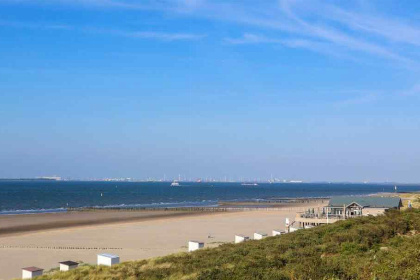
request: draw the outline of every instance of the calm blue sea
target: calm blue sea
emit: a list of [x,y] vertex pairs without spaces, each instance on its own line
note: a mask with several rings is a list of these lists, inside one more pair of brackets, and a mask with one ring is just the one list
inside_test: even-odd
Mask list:
[[[393,185],[385,184],[338,184],[318,183],[260,184],[256,186],[243,186],[239,183],[181,183],[181,187],[170,187],[170,183],[166,182],[151,183],[147,182],[90,182],[68,181],[0,181],[0,214],[32,213],[65,211],[66,207],[154,207],[212,206],[217,205],[217,201],[254,200],[275,198],[312,197],[327,197],[339,195],[350,195],[369,194],[386,191],[393,192]],[[398,185],[398,191],[402,192],[415,191],[420,191],[420,185]]]

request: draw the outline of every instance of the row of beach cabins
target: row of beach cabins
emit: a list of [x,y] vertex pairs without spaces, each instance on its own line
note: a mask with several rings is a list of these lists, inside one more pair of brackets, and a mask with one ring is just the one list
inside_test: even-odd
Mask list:
[[[97,265],[112,266],[120,263],[120,259],[118,255],[111,254],[107,253],[97,254]],[[33,267],[28,267],[22,268],[22,279],[30,279],[39,276],[43,275],[44,269],[32,266]],[[79,263],[72,261],[63,261],[59,263],[59,271],[68,271],[74,269],[78,267]],[[302,228],[292,227],[290,223],[288,218],[286,218],[286,231],[272,230],[272,236],[276,236],[284,234],[295,231]],[[192,252],[204,248],[204,242],[198,241],[188,241],[188,252]],[[250,236],[240,235],[235,235],[234,243],[239,243],[244,242],[250,240]],[[253,236],[253,240],[260,240],[268,236],[268,233],[259,232],[255,232]]]
[[[97,265],[101,265],[110,266],[117,264],[120,262],[119,256],[111,254],[105,253],[103,254],[98,254],[97,257]],[[22,268],[22,279],[30,279],[42,275],[44,269],[31,266],[33,267],[30,267]],[[74,269],[78,267],[79,263],[72,261],[62,261],[64,262],[59,262],[59,267],[60,271],[68,271]]]
[[[286,218],[286,231],[276,230],[272,230],[272,236],[276,236],[285,234],[287,233],[296,231],[303,228],[304,227],[292,227],[292,223],[290,223],[289,218]],[[204,242],[196,241],[189,241],[188,244],[188,251],[191,252],[199,249],[204,248]],[[235,235],[234,242],[235,243],[239,243],[244,242],[250,240],[250,237],[245,235]],[[268,234],[263,232],[255,232],[253,236],[254,241],[255,240],[259,240],[263,239],[268,236]],[[305,226],[304,228],[311,228],[313,226]]]

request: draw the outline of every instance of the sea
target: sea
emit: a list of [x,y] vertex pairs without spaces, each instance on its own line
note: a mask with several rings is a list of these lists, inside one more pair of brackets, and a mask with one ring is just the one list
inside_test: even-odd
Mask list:
[[[256,186],[245,186],[240,183],[205,183],[181,182],[179,187],[171,187],[169,182],[90,182],[76,181],[0,180],[0,215],[58,212],[67,211],[66,208],[81,208],[86,207],[109,208],[118,207],[139,208],[208,207],[217,206],[219,201],[260,201],[287,198],[315,198],[337,196],[365,195],[383,192],[394,192],[394,184],[372,184],[336,183],[260,183]],[[420,191],[420,185],[397,185],[398,192],[405,192]]]

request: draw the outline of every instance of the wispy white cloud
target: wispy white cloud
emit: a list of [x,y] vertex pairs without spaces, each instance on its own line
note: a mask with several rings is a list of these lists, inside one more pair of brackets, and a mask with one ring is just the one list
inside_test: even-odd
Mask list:
[[87,8],[117,8],[121,9],[144,10],[174,10],[191,9],[195,7],[198,7],[201,1],[199,0],[162,0],[158,1],[152,0],[143,0],[139,1],[135,0],[0,0],[0,3],[30,4],[45,5],[58,5],[79,6]]
[[[279,0],[277,5],[263,4],[257,5],[236,5],[232,4],[221,6],[213,5],[203,6],[208,10],[199,12],[215,19],[233,21],[255,28],[256,27],[271,34],[262,38],[242,38],[235,42],[243,44],[248,43],[252,44],[261,43],[284,43],[284,40],[276,39],[291,36],[300,37],[301,46],[313,51],[319,47],[326,47],[332,51],[323,51],[324,54],[333,54],[333,51],[342,53],[334,56],[348,57],[353,53],[361,53],[389,60],[410,68],[418,67],[419,50],[406,51],[394,42],[403,42],[416,45],[420,39],[419,33],[420,29],[411,25],[402,23],[403,21],[364,15],[360,15],[356,12],[343,10],[322,2],[291,0]],[[302,10],[310,11],[300,16]],[[341,17],[340,13],[346,13],[347,17]],[[290,47],[295,47],[299,44],[289,44]],[[273,31],[278,31],[278,35],[273,35]],[[340,18],[339,22],[333,18]],[[337,21],[341,26],[337,26]],[[235,43],[234,39],[230,42]],[[380,40],[377,38],[381,35]]]
[[319,51],[322,49],[326,50],[329,46],[327,44],[318,42],[313,40],[303,39],[298,38],[278,39],[250,33],[244,33],[242,37],[236,38],[224,38],[225,42],[235,45],[248,44],[279,44],[290,47],[295,48],[304,48]]
[[[128,0],[1,0],[18,3],[37,3],[49,5],[76,5],[85,7],[96,8],[141,10],[151,10],[186,17],[191,17],[214,21],[220,21],[238,24],[245,31],[249,28],[254,30],[245,33],[255,33],[256,28],[260,34],[270,34],[258,38],[246,35],[242,38],[234,39],[229,38],[224,41],[234,44],[278,43],[288,47],[295,48],[299,47],[329,55],[348,57],[359,54],[383,59],[410,68],[416,68],[419,63],[420,55],[418,47],[420,43],[420,27],[404,20],[386,15],[381,16],[354,8],[358,2],[347,5],[338,2],[334,5],[329,2],[314,0],[278,0],[256,1],[247,0],[237,1],[229,0],[225,1],[193,0],[146,0],[140,1]],[[197,36],[186,36],[180,35],[168,36],[145,32],[137,37],[159,39],[163,40],[196,38]],[[285,37],[296,37],[300,39],[293,41],[284,40]],[[327,51],[321,49],[326,47]]]
[[358,94],[357,96],[335,102],[333,105],[338,108],[350,106],[362,105],[367,104],[373,103],[379,99],[381,95],[377,92],[366,91]]
[[[265,1],[255,4],[255,2],[243,1],[238,5],[231,1],[222,5],[216,2],[204,4],[194,13],[211,19],[235,22],[253,28],[257,28],[271,35],[257,38],[250,36],[238,39],[228,40],[232,43],[250,44],[263,43],[282,43],[286,46],[295,47],[299,46],[320,52],[319,48],[325,47],[329,50],[321,53],[334,55],[334,51],[341,53],[334,56],[348,57],[355,53],[361,53],[388,60],[410,68],[417,68],[420,55],[418,48],[408,52],[396,43],[402,42],[416,46],[420,40],[420,29],[411,24],[404,24],[402,20],[367,15],[333,6],[323,1],[279,0],[275,1]],[[299,41],[287,43],[282,39],[277,39],[291,36],[300,37]]]
[[416,84],[412,87],[408,89],[404,90],[398,93],[403,96],[420,96],[420,83],[419,83],[417,84]]
[[284,38],[282,39],[266,37],[267,36],[258,35],[250,33],[246,33],[242,36],[237,38],[225,38],[224,41],[229,44],[234,45],[261,44],[275,44],[280,45],[284,47],[298,49],[304,49],[313,52],[334,57],[344,58],[350,60],[357,61],[355,58],[347,55],[331,44],[326,42],[321,42],[310,39],[294,38]]
[[396,53],[393,51],[378,44],[367,41],[363,39],[359,39],[338,29],[307,21],[298,16],[292,9],[292,4],[296,1],[282,0],[281,3],[282,10],[300,26],[302,26],[301,33],[311,37],[316,37],[347,48],[351,50],[372,54],[404,63],[409,64],[414,63],[412,60]]
[[205,37],[205,35],[192,34],[184,33],[173,33],[151,32],[126,32],[125,35],[129,37],[140,38],[151,39],[155,39],[168,41],[181,40],[193,40],[200,39]]
[[335,6],[323,5],[323,9],[312,9],[321,17],[328,20],[340,23],[353,29],[354,30],[361,31],[381,37],[394,42],[400,42],[418,46],[420,45],[420,26],[407,22],[403,19],[396,19],[392,17],[385,17],[378,15],[372,15],[359,13],[352,11],[348,11]]
[[234,44],[249,44],[268,43],[282,43],[282,41],[280,40],[272,39],[261,36],[254,34],[249,33],[245,33],[242,37],[238,38],[225,38],[225,40],[227,43]]
[[125,37],[145,39],[165,41],[195,40],[203,39],[206,35],[200,34],[185,33],[169,32],[145,31],[127,31],[115,29],[110,29],[100,28],[88,26],[74,26],[65,24],[45,23],[24,22],[6,21],[0,21],[0,26],[4,26],[16,28],[35,29],[44,29],[74,31],[86,33],[92,33],[105,34]]
[[406,97],[420,96],[420,82],[410,87],[404,89],[394,90],[396,89],[384,90],[358,90],[343,92],[336,92],[340,95],[346,94],[347,95],[351,95],[351,97],[337,101],[333,103],[334,106],[339,108],[343,107],[361,105],[374,103],[386,99],[402,100],[400,99]]
[[164,32],[142,31],[131,31],[133,32],[127,31],[114,30],[102,29],[94,29],[90,28],[89,30],[92,32],[111,34],[116,35],[133,38],[149,39],[165,41],[191,40],[198,40],[204,38],[206,35],[186,33],[168,33]]
[[27,22],[7,21],[0,20],[0,26],[16,28],[38,29],[45,29],[66,30],[70,30],[75,29],[70,25],[69,25],[58,23],[47,23]]

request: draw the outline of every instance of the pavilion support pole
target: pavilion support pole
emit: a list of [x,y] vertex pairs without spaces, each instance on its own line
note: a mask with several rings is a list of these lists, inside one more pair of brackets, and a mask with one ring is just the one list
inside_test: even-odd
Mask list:
[[343,208],[344,219],[346,219],[346,207],[344,203]]

